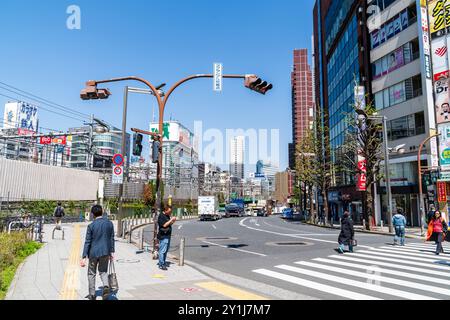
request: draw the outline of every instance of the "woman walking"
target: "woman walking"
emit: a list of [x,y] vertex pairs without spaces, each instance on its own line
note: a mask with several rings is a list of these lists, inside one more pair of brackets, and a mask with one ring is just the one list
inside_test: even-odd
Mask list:
[[442,245],[442,241],[443,242],[445,238],[445,234],[448,230],[448,226],[441,214],[440,211],[436,211],[434,216],[432,218],[428,226],[427,241],[435,241],[437,245],[435,254],[438,255],[441,253],[445,253],[444,252]]
[[338,251],[341,255],[342,254],[344,253],[344,249],[346,245],[349,247],[349,252],[353,252],[354,231],[353,222],[350,217],[350,212],[346,211],[343,216],[342,220],[341,221],[341,231],[339,235],[338,241],[339,245]]

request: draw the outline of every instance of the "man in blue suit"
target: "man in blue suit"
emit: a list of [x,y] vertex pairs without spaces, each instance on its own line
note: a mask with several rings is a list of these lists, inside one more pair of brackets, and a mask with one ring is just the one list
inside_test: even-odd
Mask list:
[[113,223],[106,218],[103,218],[103,208],[99,205],[93,206],[91,211],[95,219],[88,227],[87,230],[84,248],[81,263],[80,262],[81,267],[86,267],[86,259],[89,258],[88,274],[89,290],[89,294],[87,298],[90,300],[96,300],[95,287],[96,274],[98,269],[102,282],[104,286],[103,291],[103,298],[105,301],[110,292],[108,280],[108,265],[110,260],[113,259],[113,254],[115,251],[114,228]]

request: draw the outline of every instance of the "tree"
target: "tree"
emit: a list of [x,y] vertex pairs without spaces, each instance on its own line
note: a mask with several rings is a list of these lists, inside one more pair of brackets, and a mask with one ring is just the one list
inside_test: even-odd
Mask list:
[[156,195],[155,190],[156,190],[155,183],[154,181],[150,181],[144,186],[143,197],[144,205],[150,208],[154,206],[155,204],[156,199]]
[[[383,142],[381,133],[382,131],[382,123],[370,118],[376,111],[374,105],[370,102],[363,108],[359,105],[353,105],[354,113],[347,115],[347,121],[348,125],[345,137],[345,141],[338,152],[337,156],[340,160],[340,169],[342,174],[353,175],[366,175],[366,187],[367,191],[362,192],[363,198],[362,200],[363,214],[364,219],[368,222],[365,227],[370,231],[370,222],[373,217],[373,207],[374,203],[373,194],[376,183],[383,177],[380,173],[380,163],[384,158],[381,151]],[[358,164],[358,155],[365,159],[365,173]],[[357,109],[363,109],[368,118],[355,116]]]

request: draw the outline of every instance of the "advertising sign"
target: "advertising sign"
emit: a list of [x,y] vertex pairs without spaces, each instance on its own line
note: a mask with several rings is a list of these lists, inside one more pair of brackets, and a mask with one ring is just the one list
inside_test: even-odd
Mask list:
[[388,56],[388,64],[389,70],[388,68],[388,73],[393,71],[399,68],[404,65],[404,61],[403,48],[400,48],[395,51]]
[[359,155],[358,156],[358,169],[360,173],[357,174],[357,190],[360,191],[367,191],[367,184],[366,186],[367,178],[366,174],[367,170],[366,169],[367,161],[366,159]]
[[66,145],[67,143],[67,138],[64,136],[60,137],[57,137],[52,139],[52,144],[62,145]]
[[40,141],[39,143],[43,145],[50,145],[52,142],[52,138],[50,137],[40,137]]
[[442,202],[447,202],[447,196],[446,183],[444,182],[439,182],[437,183],[438,195],[438,201],[444,203]]
[[377,48],[380,44],[380,34],[379,30],[377,30],[371,33],[371,39],[372,49]]
[[435,97],[436,117],[437,123],[440,124],[450,122],[450,116],[449,93],[448,89],[449,79],[442,79],[435,82]]
[[18,116],[19,128],[25,129],[36,132],[38,131],[38,108],[35,106],[21,102],[18,105]]
[[430,31],[432,38],[435,34],[438,36],[442,34],[444,29],[449,25],[446,21],[447,15],[450,13],[446,10],[447,0],[429,0],[428,5],[429,19]]
[[440,161],[441,168],[445,171],[450,170],[450,124],[446,124],[442,125],[439,125],[439,132],[441,135],[439,139]]
[[446,78],[449,76],[449,72],[448,53],[447,40],[445,36],[432,40],[432,46],[431,44],[432,50],[433,68],[434,80],[436,81],[442,78]]
[[9,129],[18,128],[18,104],[19,103],[16,102],[12,103],[7,103],[5,104],[3,120],[3,128],[5,129]]
[[23,136],[27,136],[35,134],[36,132],[25,129],[23,129],[19,128],[18,131],[18,135]]
[[213,86],[214,84],[213,90],[217,92],[221,92],[222,91],[223,77],[222,78],[223,72],[223,65],[220,63],[215,63],[214,66],[214,77]]

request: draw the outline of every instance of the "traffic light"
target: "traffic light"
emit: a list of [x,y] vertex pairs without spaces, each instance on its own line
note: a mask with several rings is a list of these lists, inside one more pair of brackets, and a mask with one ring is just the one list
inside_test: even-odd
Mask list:
[[246,75],[245,78],[245,86],[250,89],[257,92],[265,95],[267,92],[273,88],[273,85],[268,83],[267,81],[264,81],[260,78],[255,75]]
[[86,88],[82,90],[80,96],[82,100],[88,100],[107,99],[111,94],[111,92],[107,89],[98,89],[96,84],[95,81],[88,81],[86,84]]
[[160,145],[161,147],[160,141],[156,140],[155,139],[152,143],[152,163],[158,163],[159,161],[159,153]]
[[133,136],[133,155],[136,156],[140,157],[142,153],[143,148],[142,144],[143,138],[143,136],[144,135],[135,133]]

